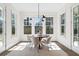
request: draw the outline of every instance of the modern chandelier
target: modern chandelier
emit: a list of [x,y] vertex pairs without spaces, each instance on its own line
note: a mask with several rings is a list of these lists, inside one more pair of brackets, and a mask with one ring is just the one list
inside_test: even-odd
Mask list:
[[[38,2],[38,20],[40,16],[40,14],[39,16],[40,10],[40,4]],[[42,14],[42,21],[44,21],[43,18],[45,18],[44,14],[43,16]]]

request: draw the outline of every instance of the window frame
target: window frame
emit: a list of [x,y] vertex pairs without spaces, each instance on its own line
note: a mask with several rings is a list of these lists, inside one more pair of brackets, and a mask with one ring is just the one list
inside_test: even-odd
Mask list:
[[[31,33],[25,33],[25,29],[24,30],[24,35],[28,35],[32,34],[32,23],[29,25],[27,23],[28,22],[29,24],[30,20],[32,20],[32,17],[26,17],[27,18],[24,18],[23,24],[25,25],[22,27],[26,28],[24,27],[27,26],[25,27],[30,26],[31,28]],[[27,19],[28,18],[30,19],[27,21]],[[25,20],[26,20],[26,21],[25,22]],[[26,23],[26,24],[25,24],[25,23]]]
[[[3,25],[4,20],[1,21],[3,21],[1,25],[2,25],[1,27],[1,31],[0,35],[4,34],[3,33]],[[0,6],[1,14],[0,16],[3,18],[3,10]]]
[[[35,27],[37,26],[42,28],[42,32],[43,31],[43,27],[42,20],[43,19],[40,15],[38,20],[38,16],[36,16],[34,21],[35,23],[37,19],[40,23],[38,23],[38,22],[34,24],[35,33],[33,34],[37,34],[39,32],[36,32],[36,28]],[[39,20],[40,18],[40,22]],[[42,33],[42,34],[43,34],[44,33]]]
[[[44,24],[47,26],[45,27],[50,26],[52,26],[52,28],[50,27],[52,29],[52,33],[47,33],[47,28],[46,29],[46,34],[50,35],[54,34],[54,25],[53,27],[54,21],[54,17],[50,16],[52,17],[49,16],[45,18],[53,18],[52,19],[52,23],[50,19],[50,21],[46,21],[46,23],[49,22],[50,24],[51,25]],[[46,19],[46,20],[47,20],[48,19]]]
[[[62,26],[60,28],[61,35],[65,35],[66,32],[66,13],[64,13],[60,15],[61,19],[60,19],[60,26]],[[62,30],[62,27],[64,27],[64,29]],[[62,23],[64,19],[64,23]],[[63,31],[64,30],[64,31]]]

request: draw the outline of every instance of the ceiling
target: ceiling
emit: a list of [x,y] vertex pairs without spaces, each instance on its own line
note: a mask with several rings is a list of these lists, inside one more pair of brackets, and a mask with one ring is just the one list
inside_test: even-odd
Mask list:
[[[61,10],[62,6],[63,8],[66,3],[40,3],[39,6],[39,11],[42,12],[55,12],[59,11],[60,8]],[[13,7],[17,9],[18,11],[31,12],[38,12],[38,3],[12,3]]]

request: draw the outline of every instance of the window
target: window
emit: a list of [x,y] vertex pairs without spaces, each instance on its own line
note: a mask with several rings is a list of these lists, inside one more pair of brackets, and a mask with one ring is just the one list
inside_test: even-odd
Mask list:
[[3,23],[2,12],[1,8],[0,10],[0,34],[2,34],[3,28],[2,30]]
[[61,17],[61,34],[63,35],[65,32],[65,14],[62,14]]
[[12,16],[11,25],[12,23],[12,33],[14,36],[15,32],[15,16],[13,12],[11,16]]
[[79,6],[77,6],[73,8],[73,45],[77,47],[79,47]]
[[34,23],[35,27],[35,34],[36,34],[40,31],[38,30],[42,28],[42,17],[40,15],[38,19],[38,17],[35,17],[35,25]]
[[53,34],[53,17],[46,17],[46,34]]
[[3,41],[4,41],[3,37],[4,39],[4,34],[3,36],[4,32],[4,25],[3,27],[4,23],[4,18],[3,9],[4,8],[0,7],[0,47],[1,49],[4,43]]
[[28,17],[25,19],[24,20],[24,34],[31,34],[32,27],[31,24],[32,26],[31,22],[32,18]]

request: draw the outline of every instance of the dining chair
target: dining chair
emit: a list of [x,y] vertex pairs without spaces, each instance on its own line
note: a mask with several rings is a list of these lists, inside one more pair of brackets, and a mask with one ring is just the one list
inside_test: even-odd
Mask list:
[[34,47],[38,47],[39,43],[38,38],[37,38],[33,36],[31,36],[31,44],[32,46],[30,47],[36,48]]
[[42,43],[43,45],[49,47],[47,48],[51,48],[50,43],[52,41],[50,41],[52,37],[50,36],[42,39]]

